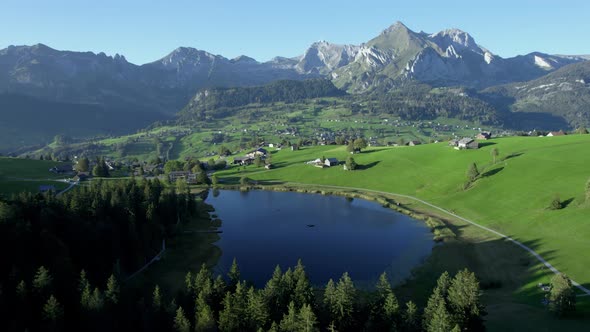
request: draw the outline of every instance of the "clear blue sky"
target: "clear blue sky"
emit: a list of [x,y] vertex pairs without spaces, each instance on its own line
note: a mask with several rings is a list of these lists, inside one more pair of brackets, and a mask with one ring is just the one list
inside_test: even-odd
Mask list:
[[193,47],[231,58],[244,54],[263,62],[278,55],[291,57],[302,54],[313,41],[324,40],[337,43],[361,43],[367,41],[396,21],[401,21],[414,31],[434,32],[453,27],[469,32],[480,45],[503,57],[538,51],[549,53],[578,54],[590,54],[590,0],[485,0],[456,1],[450,0],[406,1],[390,0],[386,1],[306,0],[291,1],[275,0],[207,0],[11,0],[2,0],[0,4],[0,49],[10,45],[27,45],[42,43],[61,50],[104,52],[109,55],[124,54],[130,62],[141,64],[159,59],[179,46]]

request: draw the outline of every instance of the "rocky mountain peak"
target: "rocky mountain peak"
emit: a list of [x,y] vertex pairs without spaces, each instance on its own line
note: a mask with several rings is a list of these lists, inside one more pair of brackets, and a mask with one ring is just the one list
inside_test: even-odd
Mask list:
[[382,34],[386,34],[398,31],[411,31],[405,24],[400,21],[396,21],[396,22],[386,29],[382,31]]
[[446,49],[450,46],[452,46],[456,49],[466,49],[475,50],[479,52],[479,53],[483,53],[471,35],[459,29],[447,29],[440,32],[430,35],[429,38],[444,49]]
[[254,59],[245,55],[241,55],[237,57],[230,60],[232,63],[251,64],[259,64],[257,63],[259,62]]

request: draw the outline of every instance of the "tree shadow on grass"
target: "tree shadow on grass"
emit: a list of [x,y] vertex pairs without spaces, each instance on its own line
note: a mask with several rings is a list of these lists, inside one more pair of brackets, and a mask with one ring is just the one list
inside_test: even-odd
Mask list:
[[562,209],[567,207],[568,206],[573,202],[575,198],[573,197],[571,198],[570,198],[561,202],[562,205]]
[[512,153],[504,158],[502,159],[505,160],[506,160],[518,157],[524,154],[523,152],[515,152],[517,153]]
[[483,177],[481,178],[489,177],[494,175],[500,172],[505,168],[503,167],[498,167],[500,168],[496,168],[483,173],[481,176]]
[[487,141],[481,141],[480,140],[479,145],[480,148],[493,145],[495,145],[498,143]]
[[365,170],[373,167],[377,165],[381,161],[375,161],[370,163],[362,165],[358,164],[356,169],[359,170]]

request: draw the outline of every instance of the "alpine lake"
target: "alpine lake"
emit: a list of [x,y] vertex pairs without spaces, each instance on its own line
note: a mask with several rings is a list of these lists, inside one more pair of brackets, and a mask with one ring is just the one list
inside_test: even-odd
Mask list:
[[227,273],[235,257],[238,263],[242,278],[262,288],[278,264],[284,272],[288,267],[294,267],[300,258],[312,283],[315,287],[325,285],[330,278],[336,280],[346,271],[358,287],[371,288],[382,272],[387,272],[391,282],[397,283],[411,276],[412,269],[420,265],[430,254],[434,244],[430,230],[424,223],[370,201],[334,196],[288,192],[217,190],[205,200],[215,208],[215,213],[221,221],[220,238],[215,244],[222,252],[214,271],[223,274]]

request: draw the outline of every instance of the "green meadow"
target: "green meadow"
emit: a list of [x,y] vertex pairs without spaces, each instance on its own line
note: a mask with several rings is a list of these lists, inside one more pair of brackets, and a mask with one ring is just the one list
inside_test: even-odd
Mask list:
[[[481,143],[483,147],[477,150],[455,150],[445,143],[429,144],[414,147],[370,148],[353,156],[361,169],[347,172],[341,166],[322,169],[304,164],[311,159],[335,157],[344,161],[348,155],[344,146],[326,146],[295,151],[285,150],[273,152],[272,159],[275,169],[263,170],[254,166],[236,167],[218,175],[236,178],[244,176],[257,180],[333,185],[369,189],[415,196],[485,225],[525,243],[532,243],[540,253],[544,253],[556,267],[581,283],[590,284],[590,257],[581,254],[588,248],[587,238],[590,233],[590,203],[585,202],[585,186],[590,177],[590,136],[576,135],[563,137],[516,137],[495,139]],[[481,176],[468,190],[463,189],[469,164],[474,162],[478,165]],[[551,201],[557,194],[568,205],[559,211],[548,209]],[[494,147],[500,154],[494,165],[491,154]]]
[[40,185],[53,185],[58,190],[66,188],[68,184],[57,181],[64,179],[64,175],[55,174],[48,171],[51,168],[61,163],[58,162],[27,159],[0,157],[0,194],[9,195],[15,193],[26,191],[33,192],[37,192]]
[[[276,169],[266,170],[255,166],[235,167],[218,174],[222,181],[233,182],[244,176],[262,183],[325,185],[359,188],[415,196],[505,234],[531,247],[558,269],[585,286],[590,285],[590,257],[586,254],[590,229],[590,202],[585,202],[585,188],[590,176],[590,135],[574,135],[562,137],[518,137],[500,138],[482,142],[479,150],[455,150],[446,143],[429,144],[412,147],[370,148],[352,156],[361,167],[357,171],[345,171],[341,166],[320,169],[304,163],[322,157],[336,157],[343,162],[349,154],[344,146],[311,147],[296,151],[287,150],[273,151],[271,160]],[[458,234],[472,244],[455,244],[438,247],[433,254],[440,261],[433,264],[439,268],[465,264],[473,266],[488,279],[511,283],[515,290],[508,295],[520,302],[539,307],[543,295],[536,286],[538,282],[547,283],[552,275],[527,253],[518,247],[490,233],[445,216],[452,222]],[[482,175],[468,189],[464,189],[468,166],[475,162]],[[559,210],[549,210],[551,200],[558,195],[565,206]],[[579,308],[589,309],[587,298],[579,297]],[[495,147],[500,155],[494,164],[491,152]],[[508,296],[504,291],[496,296]],[[408,201],[420,210],[417,203]],[[425,268],[434,268],[432,263]],[[472,255],[472,259],[463,258]]]

